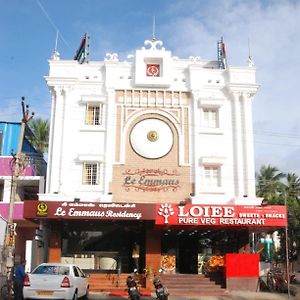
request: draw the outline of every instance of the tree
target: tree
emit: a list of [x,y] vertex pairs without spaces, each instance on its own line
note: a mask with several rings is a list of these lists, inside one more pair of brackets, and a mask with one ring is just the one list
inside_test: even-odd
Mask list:
[[286,176],[282,173],[275,167],[269,165],[267,166],[263,166],[260,168],[260,172],[256,175],[256,186],[257,196],[262,197],[263,197],[271,204],[277,203],[282,197],[282,193],[284,189],[284,184],[280,181]]
[[[300,178],[294,173],[289,173],[285,174],[281,172],[275,167],[269,165],[260,167],[260,172],[256,176],[256,180],[257,196],[262,197],[268,200],[268,204],[277,204],[282,205],[286,203],[287,207],[288,229],[289,259],[295,259],[299,253],[300,247],[300,204],[299,200],[300,192]],[[285,257],[285,230],[282,228],[278,230],[281,246],[278,252],[273,254],[277,261],[284,261]]]
[[286,182],[285,187],[286,197],[289,198],[298,199],[300,195],[300,178],[294,173],[289,173],[286,175],[286,179],[287,183]]
[[44,120],[40,118],[37,118],[32,120],[29,124],[29,126],[32,131],[34,135],[34,136],[31,141],[31,142],[35,147],[38,151],[42,153],[47,152],[48,148],[49,138],[49,124],[48,120]]
[[290,258],[294,258],[298,255],[300,247],[300,205],[299,201],[300,191],[300,178],[294,173],[288,173],[286,176],[285,190],[285,194],[288,213],[288,230],[289,242]]

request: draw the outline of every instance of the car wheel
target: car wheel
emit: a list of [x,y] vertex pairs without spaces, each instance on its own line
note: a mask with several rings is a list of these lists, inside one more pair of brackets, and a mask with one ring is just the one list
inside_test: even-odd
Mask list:
[[87,287],[85,295],[83,297],[84,300],[88,300],[89,296],[89,287]]
[[75,292],[72,300],[78,300],[78,296],[77,289]]

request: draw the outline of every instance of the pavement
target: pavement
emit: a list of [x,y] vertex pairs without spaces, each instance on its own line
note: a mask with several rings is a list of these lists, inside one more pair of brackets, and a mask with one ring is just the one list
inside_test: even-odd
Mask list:
[[[239,291],[235,291],[227,292],[226,294],[222,295],[209,296],[205,295],[193,296],[174,296],[170,295],[168,300],[285,300],[289,299],[294,300],[300,300],[300,285],[295,286],[291,286],[290,295],[282,293],[260,292]],[[115,300],[128,299],[128,296],[112,296],[106,293],[92,293],[91,291],[90,295],[89,300]],[[155,294],[151,294],[151,296],[143,297],[142,295],[141,300],[152,300],[156,299]]]

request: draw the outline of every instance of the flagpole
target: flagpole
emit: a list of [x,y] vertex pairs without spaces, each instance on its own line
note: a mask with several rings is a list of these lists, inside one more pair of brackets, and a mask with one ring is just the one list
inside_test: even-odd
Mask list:
[[56,34],[55,46],[55,50],[53,51],[57,52],[58,40],[58,30]]
[[152,41],[155,41],[156,39],[155,34],[156,36],[155,28],[156,24],[155,23],[155,16],[153,16],[153,20],[152,33]]

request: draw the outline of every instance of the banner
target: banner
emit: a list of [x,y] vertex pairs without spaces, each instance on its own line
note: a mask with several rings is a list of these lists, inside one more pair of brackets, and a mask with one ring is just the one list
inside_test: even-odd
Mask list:
[[110,203],[88,202],[51,201],[24,201],[24,217],[28,219],[35,219],[39,218],[46,219],[80,219],[84,220],[88,219],[109,220],[155,220],[155,206],[150,204],[120,203]]
[[190,204],[182,205],[165,203],[161,204],[125,203],[112,203],[59,201],[24,201],[24,218],[29,219],[36,219],[40,218],[47,219],[80,219],[85,220],[89,219],[108,220],[155,220],[155,224],[167,226],[175,225],[188,226],[214,226],[231,227],[282,227],[287,226],[287,219],[286,206],[252,206],[230,205],[194,205]]
[[279,226],[277,227],[287,226],[286,206],[251,206],[229,205],[196,205],[188,204],[183,206],[171,204],[162,204],[156,206],[156,216],[155,225],[181,225],[204,226],[232,226],[247,227],[251,226],[255,227],[260,226]]

